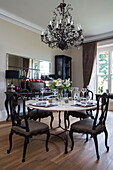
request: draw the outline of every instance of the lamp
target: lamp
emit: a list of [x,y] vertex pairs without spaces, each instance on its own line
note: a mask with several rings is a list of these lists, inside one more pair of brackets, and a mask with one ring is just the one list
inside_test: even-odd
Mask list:
[[69,11],[70,10],[74,10],[72,9],[70,4],[66,5],[64,2],[64,0],[62,0],[63,2],[57,7],[53,13],[54,15],[52,21],[51,20],[45,31],[42,31],[41,38],[42,42],[47,43],[49,47],[54,48],[60,48],[62,50],[68,49],[69,47],[74,46],[78,47],[78,46],[82,44],[84,39],[83,35],[83,31],[81,25],[79,24],[77,24],[77,31],[75,28],[73,19]]

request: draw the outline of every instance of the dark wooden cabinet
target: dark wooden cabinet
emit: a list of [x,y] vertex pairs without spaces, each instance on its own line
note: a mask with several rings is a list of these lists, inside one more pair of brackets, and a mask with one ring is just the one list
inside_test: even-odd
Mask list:
[[70,78],[71,80],[71,57],[70,57],[63,55],[56,55],[55,58],[55,77],[58,78],[65,79]]

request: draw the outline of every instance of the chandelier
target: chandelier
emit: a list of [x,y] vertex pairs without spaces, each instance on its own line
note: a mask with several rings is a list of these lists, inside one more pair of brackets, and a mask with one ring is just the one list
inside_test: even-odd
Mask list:
[[54,48],[60,48],[61,50],[65,50],[72,46],[76,46],[77,47],[82,44],[84,39],[83,35],[83,31],[80,24],[77,24],[77,29],[75,29],[74,22],[72,17],[69,11],[73,9],[70,4],[66,5],[63,0],[63,2],[57,7],[53,13],[54,15],[52,19],[47,27],[45,31],[42,31],[41,38],[42,42],[47,43],[49,47]]

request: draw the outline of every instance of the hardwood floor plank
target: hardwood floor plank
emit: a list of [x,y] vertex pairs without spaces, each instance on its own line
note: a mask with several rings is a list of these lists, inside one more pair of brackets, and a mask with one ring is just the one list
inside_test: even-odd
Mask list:
[[[112,126],[113,122],[113,112],[109,112],[108,117],[107,123],[108,135],[108,143],[110,147],[110,149],[108,153],[107,154],[105,146],[104,141],[105,143],[105,138],[104,134],[98,135],[99,148],[100,156],[100,160],[96,162],[96,155],[94,142],[92,138],[89,138],[89,142],[85,143],[86,136],[82,134],[74,133],[74,148],[72,152],[71,149],[71,142],[69,138],[68,143],[68,150],[68,154],[64,154],[64,142],[59,138],[55,136],[51,135],[49,142],[49,152],[46,152],[45,145],[46,135],[44,135],[36,136],[31,139],[27,149],[26,158],[26,162],[24,163],[21,162],[22,158],[23,150],[24,138],[17,135],[13,135],[13,145],[11,153],[9,154],[6,152],[9,146],[9,134],[11,126],[11,121],[5,122],[0,123],[0,170],[34,170],[68,170],[112,170],[113,168],[113,134],[113,130]],[[54,120],[53,125],[55,128],[58,124],[58,118],[56,112],[54,115]],[[50,121],[51,120],[46,118],[40,121],[47,123],[49,125]],[[77,121],[78,119],[70,117],[71,122]],[[60,129],[57,130],[53,130],[51,131],[55,133],[61,131]],[[63,118],[63,114],[61,114],[62,120]],[[62,134],[63,138],[64,134]]]

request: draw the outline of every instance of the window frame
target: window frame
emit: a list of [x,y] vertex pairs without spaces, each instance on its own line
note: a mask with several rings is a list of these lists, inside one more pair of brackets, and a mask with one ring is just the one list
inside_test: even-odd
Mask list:
[[112,66],[113,52],[113,44],[111,44],[108,46],[109,45],[97,46],[97,50],[96,65],[96,91],[98,94],[98,77],[105,74],[99,74],[98,69],[99,65],[99,61],[98,63],[99,59],[99,54],[104,52],[107,51],[108,51],[108,57],[109,55],[108,60],[108,75],[107,73],[108,77],[108,88],[111,93],[111,84],[112,80],[111,79],[113,75],[113,70],[111,73],[111,69],[113,69],[111,66]]

